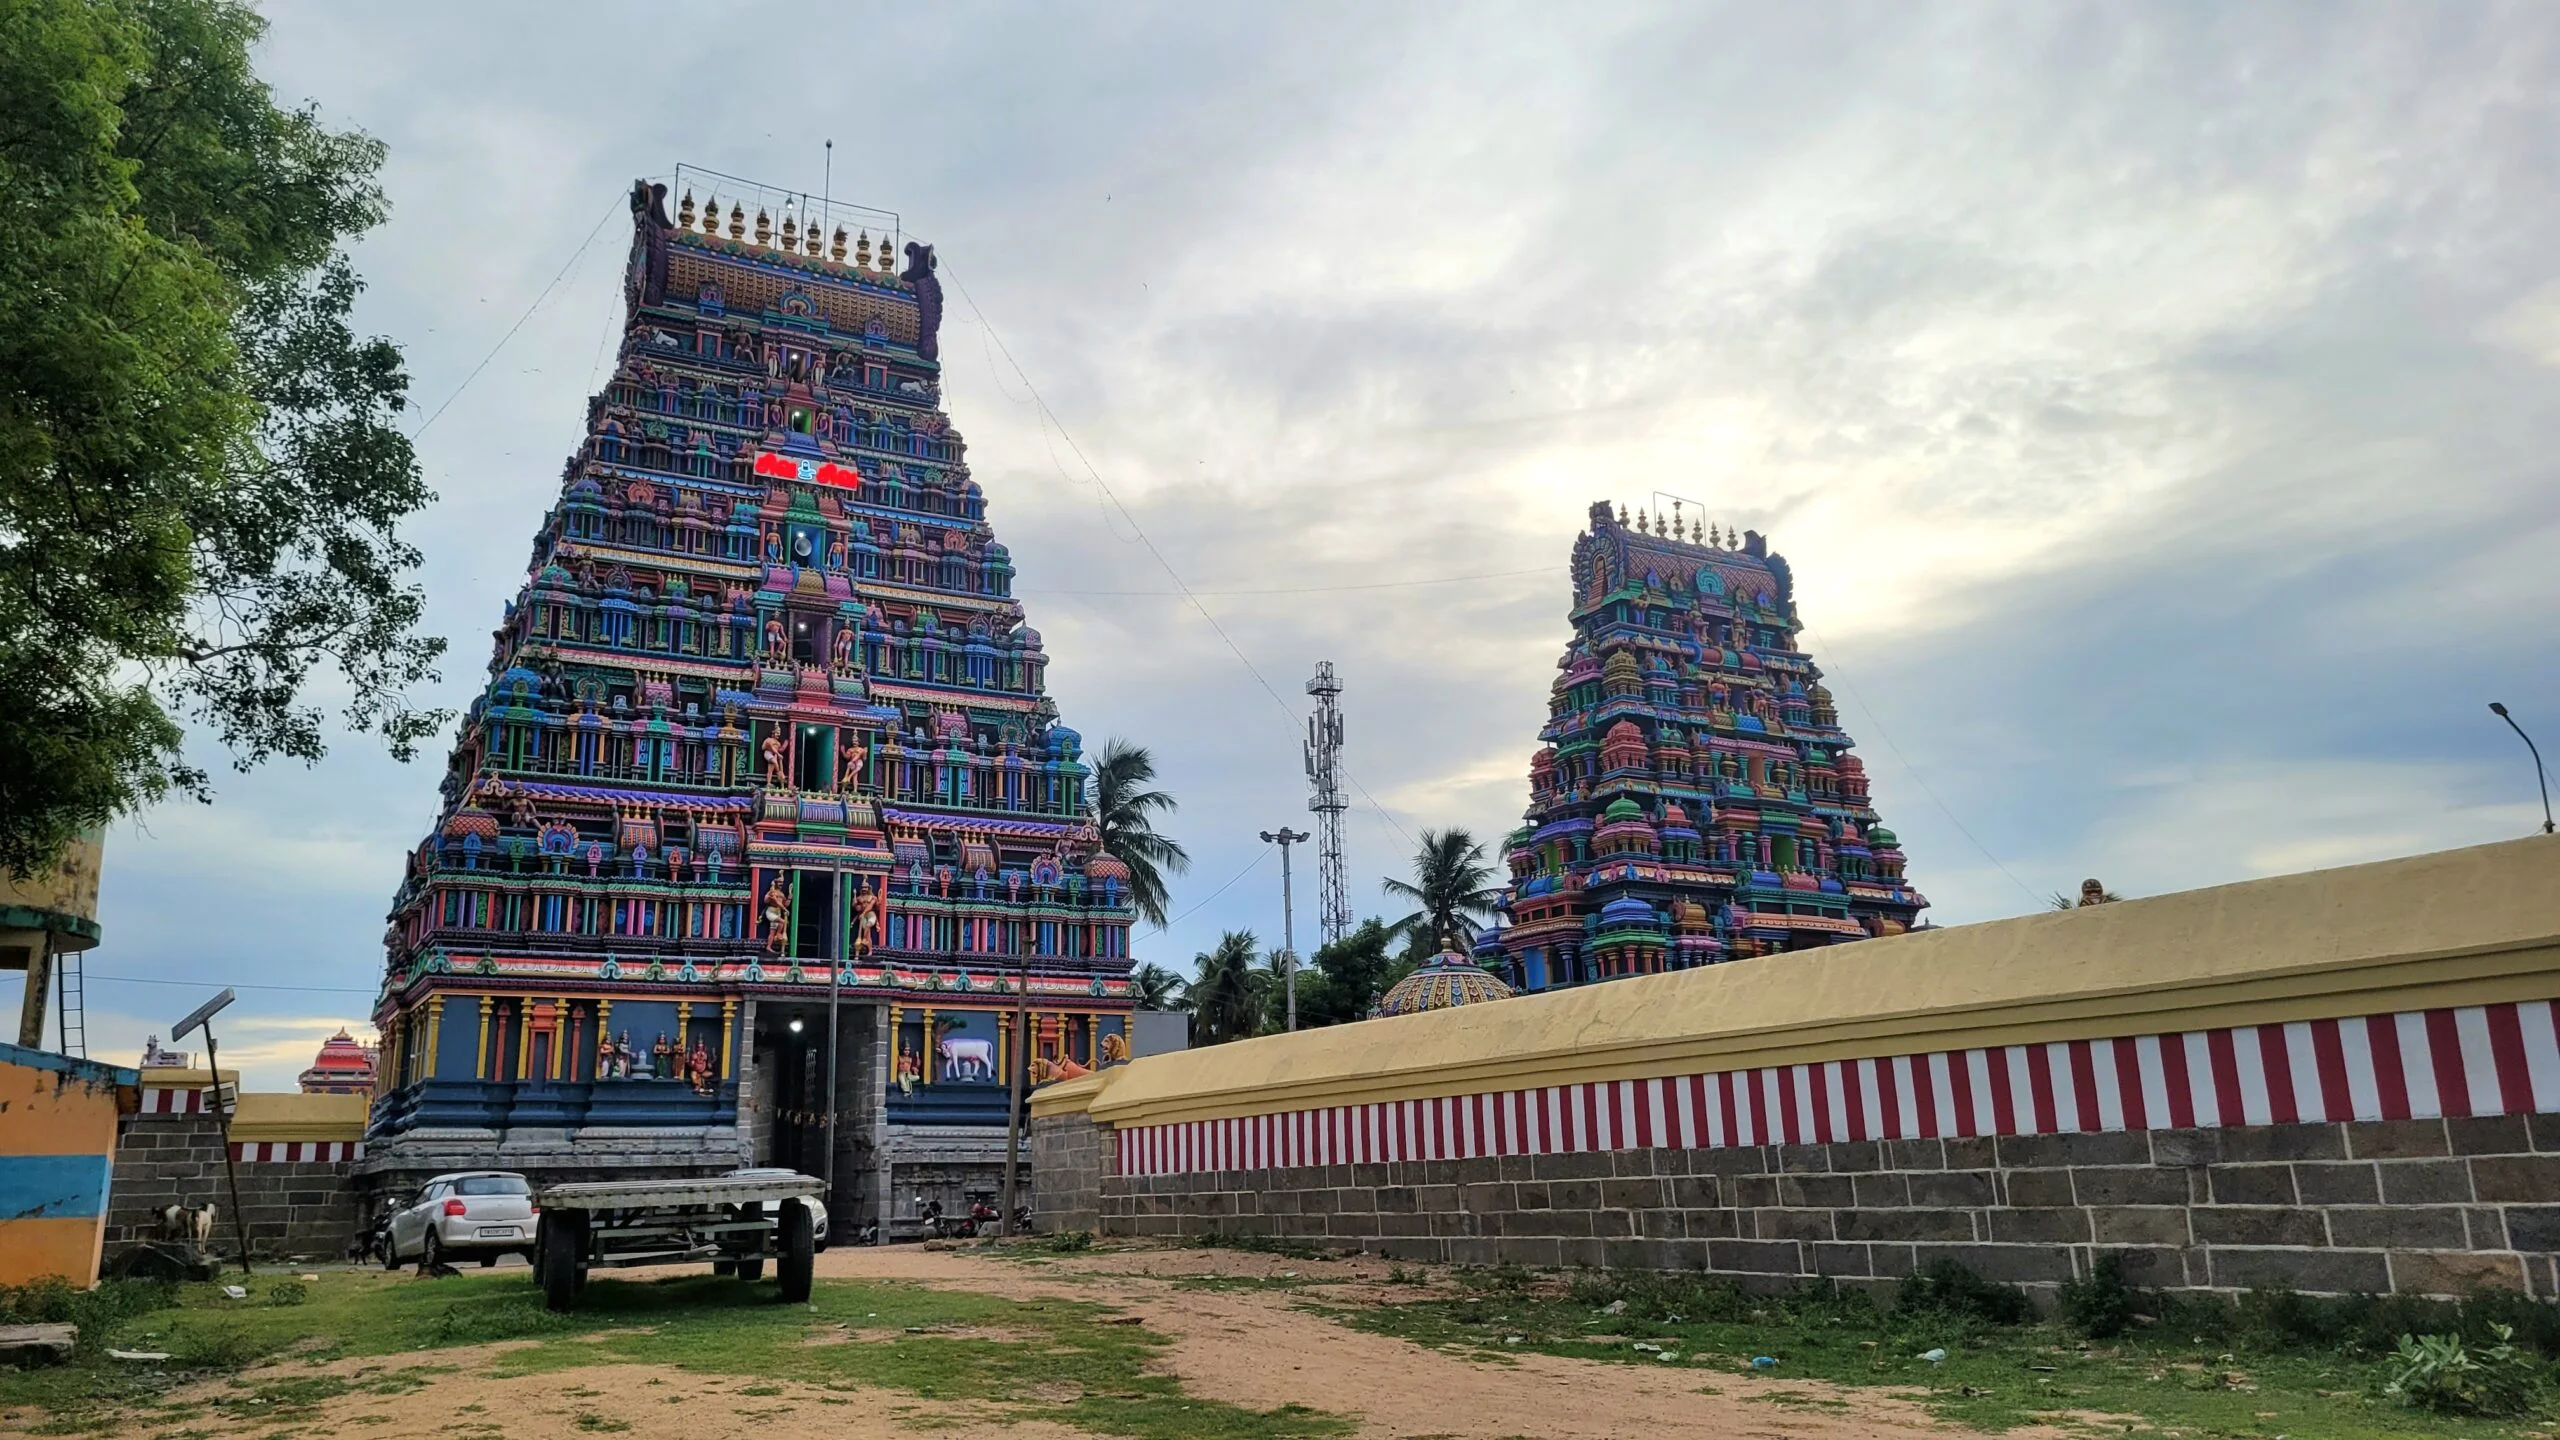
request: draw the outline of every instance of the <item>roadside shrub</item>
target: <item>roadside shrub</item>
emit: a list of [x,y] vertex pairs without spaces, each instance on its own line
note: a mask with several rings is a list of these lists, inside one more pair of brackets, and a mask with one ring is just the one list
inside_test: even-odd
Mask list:
[[2410,1408],[2441,1414],[2514,1417],[2535,1411],[2541,1390],[2540,1366],[2533,1356],[2513,1345],[2511,1327],[2495,1323],[2490,1345],[2467,1347],[2460,1336],[2449,1333],[2399,1337],[2393,1378],[2384,1386],[2384,1393]]
[[1047,1238],[1044,1248],[1057,1253],[1071,1253],[1091,1250],[1095,1238],[1092,1231],[1079,1229],[1057,1233]]
[[14,1287],[0,1286],[0,1321],[15,1324],[61,1323],[73,1320],[73,1307],[79,1294],[64,1277],[47,1275]]
[[293,1306],[305,1303],[308,1298],[308,1287],[302,1280],[287,1278],[273,1281],[264,1288],[263,1303],[272,1306]]
[[1893,1306],[1898,1315],[1909,1317],[1937,1317],[2005,1326],[2021,1324],[2032,1317],[2032,1305],[2017,1286],[1991,1281],[1953,1260],[1941,1259],[1902,1277]]
[[2111,1251],[2097,1256],[2088,1274],[2063,1281],[2058,1290],[2059,1309],[2066,1323],[2093,1339],[2111,1339],[2124,1333],[2143,1310],[2146,1295],[2126,1280],[2124,1256]]

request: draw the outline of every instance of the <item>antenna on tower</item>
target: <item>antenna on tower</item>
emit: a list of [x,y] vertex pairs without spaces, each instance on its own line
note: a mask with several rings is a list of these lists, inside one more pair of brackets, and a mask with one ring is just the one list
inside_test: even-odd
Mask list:
[[1343,816],[1347,806],[1343,793],[1341,759],[1345,730],[1338,701],[1343,688],[1330,661],[1323,661],[1305,689],[1317,699],[1317,708],[1308,721],[1305,762],[1311,789],[1309,809],[1317,815],[1320,868],[1320,930],[1323,945],[1336,943],[1347,935],[1352,925],[1344,857]]

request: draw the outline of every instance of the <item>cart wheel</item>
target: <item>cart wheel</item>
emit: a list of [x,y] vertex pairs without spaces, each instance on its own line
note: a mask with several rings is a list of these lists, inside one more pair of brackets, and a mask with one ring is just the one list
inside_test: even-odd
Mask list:
[[815,1253],[812,1221],[808,1207],[797,1203],[785,1203],[779,1216],[779,1249],[776,1272],[780,1298],[786,1303],[802,1303],[808,1300],[812,1286]]
[[547,1211],[539,1221],[537,1251],[539,1258],[537,1273],[549,1311],[564,1312],[572,1308],[583,1279],[582,1259],[587,1217],[582,1211]]

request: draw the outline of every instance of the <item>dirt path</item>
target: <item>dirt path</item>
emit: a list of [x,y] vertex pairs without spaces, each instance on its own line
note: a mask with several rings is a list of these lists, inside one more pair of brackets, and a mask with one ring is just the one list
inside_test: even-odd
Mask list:
[[[1859,1440],[1963,1434],[1881,1389],[1666,1371],[1532,1354],[1503,1363],[1469,1359],[1349,1328],[1297,1308],[1290,1290],[1212,1289],[1182,1283],[1207,1277],[1274,1278],[1289,1274],[1325,1302],[1354,1304],[1422,1293],[1383,1284],[1383,1262],[1296,1260],[1252,1253],[1176,1250],[1113,1252],[1065,1257],[1037,1266],[973,1253],[904,1247],[831,1252],[820,1259],[821,1275],[903,1280],[1014,1297],[1055,1296],[1118,1304],[1174,1339],[1168,1366],[1192,1393],[1261,1410],[1292,1402],[1358,1418],[1360,1437],[1446,1437],[1450,1440],[1610,1440],[1614,1437],[1707,1436],[1754,1440]],[[1846,1401],[1847,1410],[1798,1407]],[[2014,1430],[2013,1440],[2054,1432]]]
[[[819,1259],[821,1277],[906,1282],[1017,1299],[1059,1297],[1114,1305],[1171,1341],[1161,1364],[1194,1396],[1262,1410],[1295,1403],[1353,1419],[1357,1436],[1411,1440],[1613,1440],[1617,1437],[1708,1436],[1750,1440],[1945,1440],[1964,1434],[1884,1390],[1586,1361],[1532,1354],[1477,1360],[1350,1328],[1298,1307],[1307,1300],[1347,1306],[1420,1297],[1413,1286],[1386,1284],[1381,1262],[1301,1260],[1226,1251],[1130,1250],[1058,1257],[1040,1262],[907,1246],[833,1251]],[[885,1387],[833,1388],[614,1362],[507,1378],[484,1373],[509,1344],[312,1364],[292,1361],[168,1397],[179,1403],[107,1432],[120,1440],[157,1440],[178,1430],[223,1440],[278,1436],[361,1436],[392,1440],[496,1440],[524,1436],[627,1435],[633,1440],[761,1440],[808,1433],[850,1440],[919,1435],[1075,1440],[1082,1432],[1047,1422],[1022,1422],[995,1404],[930,1400]],[[295,1405],[275,1385],[324,1375],[348,1382],[354,1391]],[[2015,1440],[2051,1437],[2058,1432],[2017,1430]],[[280,1397],[264,1406],[249,1401],[261,1389]],[[850,1333],[815,1343],[860,1343]]]

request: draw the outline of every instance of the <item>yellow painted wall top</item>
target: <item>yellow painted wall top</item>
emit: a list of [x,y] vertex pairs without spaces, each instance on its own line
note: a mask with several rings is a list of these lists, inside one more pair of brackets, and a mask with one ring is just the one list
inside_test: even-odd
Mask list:
[[1153,1124],[1337,1104],[2043,1041],[2166,1032],[2560,996],[2560,839],[2536,838],[1937,930],[1149,1057],[1034,1096],[1036,1115],[1086,1109],[1109,1125]]

